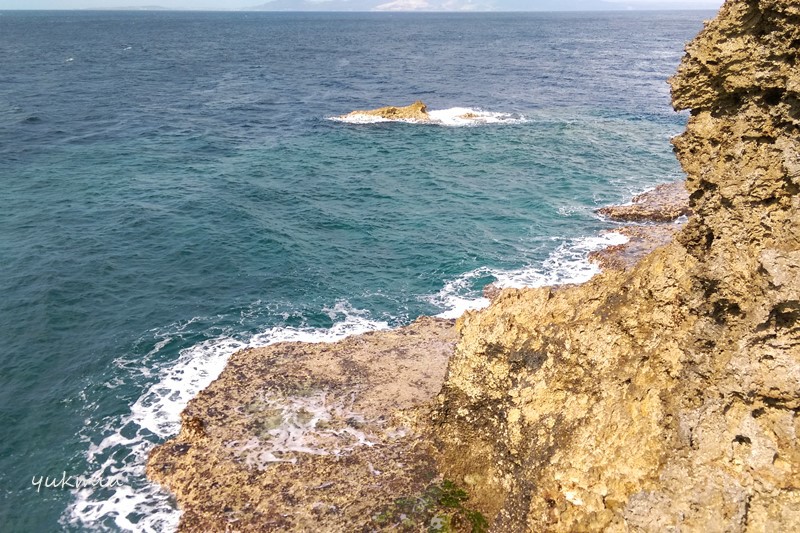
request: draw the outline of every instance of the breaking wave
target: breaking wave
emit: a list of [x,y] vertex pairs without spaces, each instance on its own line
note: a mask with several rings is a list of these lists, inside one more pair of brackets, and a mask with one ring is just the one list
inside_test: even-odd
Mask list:
[[[219,336],[182,350],[176,361],[152,366],[145,364],[182,334],[193,321],[172,327],[155,335],[159,340],[138,369],[142,375],[158,377],[133,404],[128,414],[108,420],[101,431],[106,437],[96,443],[87,438],[86,460],[92,470],[102,475],[107,488],[100,490],[88,488],[75,492],[75,497],[62,518],[64,523],[81,529],[156,532],[175,531],[181,514],[166,491],[145,478],[145,467],[148,454],[156,444],[177,434],[180,428],[180,414],[190,400],[219,376],[232,354],[245,348],[264,346],[281,342],[333,342],[349,336],[389,328],[388,323],[371,319],[365,311],[354,309],[345,300],[326,310],[330,317],[338,320],[330,329],[273,327],[244,340],[228,336]],[[131,361],[119,361],[118,366],[127,368]],[[115,381],[109,387],[119,386]]]
[[546,260],[539,264],[511,270],[483,267],[470,271],[450,281],[437,293],[424,298],[444,310],[437,316],[443,318],[458,318],[464,311],[484,308],[490,304],[489,299],[483,296],[482,290],[489,282],[500,288],[536,287],[586,282],[600,271],[599,267],[587,259],[590,253],[607,247],[626,243],[629,239],[620,233],[610,232],[598,236],[566,240],[553,251]]

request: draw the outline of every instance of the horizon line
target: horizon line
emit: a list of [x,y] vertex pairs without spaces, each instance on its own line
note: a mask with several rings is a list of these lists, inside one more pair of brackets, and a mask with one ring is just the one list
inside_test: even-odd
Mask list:
[[630,7],[613,7],[602,9],[571,9],[567,10],[549,9],[519,10],[306,10],[292,9],[282,10],[246,8],[225,9],[221,8],[196,9],[192,8],[150,7],[132,7],[118,7],[60,8],[0,8],[0,12],[19,11],[56,11],[60,12],[75,11],[93,11],[106,12],[110,11],[123,12],[141,12],[145,11],[160,12],[231,12],[266,13],[314,13],[318,14],[331,13],[339,13],[388,14],[397,13],[430,14],[454,13],[459,14],[503,13],[586,13],[609,12],[662,12],[685,11],[718,11],[719,8],[709,7],[634,8]]

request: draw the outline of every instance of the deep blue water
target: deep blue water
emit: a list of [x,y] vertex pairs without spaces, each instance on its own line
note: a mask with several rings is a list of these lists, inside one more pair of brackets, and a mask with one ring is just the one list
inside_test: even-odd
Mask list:
[[[535,284],[585,278],[593,272],[583,259],[601,230],[614,227],[592,215],[596,206],[627,200],[633,192],[682,176],[667,141],[684,127],[685,116],[672,112],[665,80],[675,70],[685,44],[711,13],[483,14],[479,15],[54,12],[0,12],[0,477],[0,531],[164,529],[176,518],[168,498],[143,479],[143,461],[148,447],[175,432],[180,407],[224,365],[225,357],[238,347],[289,338],[321,339],[363,330],[405,324],[422,314],[451,312],[476,299],[485,283]],[[359,125],[328,120],[349,110],[410,103],[420,98],[434,111],[465,107],[510,115],[498,123],[461,127],[394,123]],[[122,487],[82,491],[33,487],[34,476],[61,477],[62,473],[118,480]]]

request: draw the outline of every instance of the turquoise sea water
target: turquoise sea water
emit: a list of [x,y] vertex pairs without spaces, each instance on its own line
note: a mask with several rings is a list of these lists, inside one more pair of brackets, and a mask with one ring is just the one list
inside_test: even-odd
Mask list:
[[[613,238],[596,238],[600,231],[614,227],[592,214],[599,205],[625,201],[635,192],[682,176],[668,141],[685,126],[685,117],[671,111],[666,79],[676,68],[684,46],[711,13],[482,14],[478,15],[53,12],[0,12],[0,502],[0,531],[168,530],[178,517],[168,496],[144,480],[143,467],[147,449],[176,432],[181,406],[221,370],[228,355],[242,346],[288,339],[321,340],[365,330],[402,325],[422,314],[454,313],[479,302],[482,285],[497,280],[507,286],[587,279],[594,272],[585,254]],[[460,107],[484,112],[492,121],[465,125],[385,123],[353,124],[329,119],[352,110],[418,100],[452,118]],[[79,490],[33,487],[33,477],[63,474],[117,481],[119,487]]]

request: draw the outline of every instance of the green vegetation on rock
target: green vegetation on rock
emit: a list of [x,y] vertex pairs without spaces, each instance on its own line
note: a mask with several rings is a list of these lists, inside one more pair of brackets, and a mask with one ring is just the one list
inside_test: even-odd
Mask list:
[[426,531],[430,533],[441,533],[460,532],[483,533],[488,530],[488,522],[482,514],[464,506],[470,495],[451,481],[445,480],[428,486],[422,493],[412,496],[399,498],[382,511],[372,517],[372,524],[379,529],[394,529],[400,531]]

